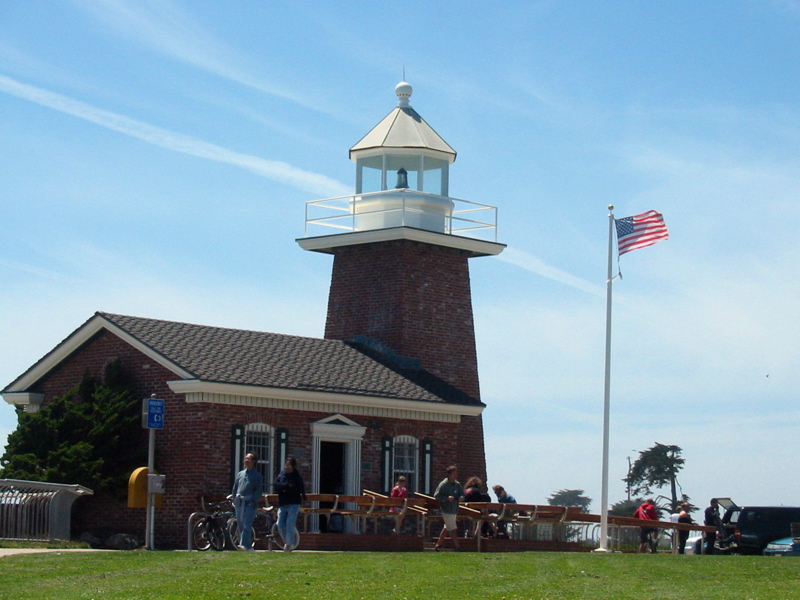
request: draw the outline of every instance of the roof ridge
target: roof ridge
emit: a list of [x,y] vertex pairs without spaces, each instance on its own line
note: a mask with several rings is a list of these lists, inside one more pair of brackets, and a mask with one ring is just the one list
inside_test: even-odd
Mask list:
[[107,320],[124,329],[124,325],[119,323],[117,319],[132,319],[142,322],[161,323],[173,325],[180,325],[205,329],[209,329],[234,332],[239,333],[250,333],[309,340],[332,342],[343,344],[342,340],[335,340],[324,338],[266,331],[260,330],[221,326],[187,322],[130,315],[126,315],[101,311],[97,311],[95,314]]

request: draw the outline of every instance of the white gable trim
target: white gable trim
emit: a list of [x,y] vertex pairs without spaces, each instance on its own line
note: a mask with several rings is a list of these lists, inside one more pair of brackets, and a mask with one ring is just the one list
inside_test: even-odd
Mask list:
[[71,355],[76,350],[102,329],[106,329],[156,362],[180,377],[191,378],[192,374],[179,367],[134,337],[130,335],[100,315],[96,315],[75,331],[9,386],[6,391],[13,393],[25,391]]

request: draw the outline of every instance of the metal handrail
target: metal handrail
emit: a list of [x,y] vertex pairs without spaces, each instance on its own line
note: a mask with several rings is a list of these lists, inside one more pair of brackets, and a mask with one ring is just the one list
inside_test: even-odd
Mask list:
[[[450,235],[489,230],[493,231],[492,241],[497,242],[497,207],[486,204],[412,190],[386,190],[359,194],[354,194],[306,202],[305,210],[305,237],[314,237],[309,234],[309,227],[325,227],[350,232],[358,231],[357,222],[358,217],[400,214],[401,226],[408,226],[406,215],[423,214],[442,217],[445,221],[443,234]],[[448,201],[454,204],[449,214],[439,214],[430,212],[420,208],[407,205],[407,199]],[[357,206],[371,199],[385,197],[389,193],[401,200],[401,205],[383,209],[355,211]],[[488,213],[486,220],[470,219],[460,216],[469,213]],[[471,223],[473,227],[454,227],[454,223]],[[312,216],[312,212],[322,211],[322,216]],[[467,236],[479,239],[479,236]]]

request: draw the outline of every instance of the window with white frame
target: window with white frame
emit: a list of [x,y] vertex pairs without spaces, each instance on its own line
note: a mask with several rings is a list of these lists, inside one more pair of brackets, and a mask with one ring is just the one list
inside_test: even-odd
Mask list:
[[393,439],[392,478],[392,486],[397,480],[400,475],[406,476],[409,492],[412,493],[418,490],[419,443],[416,438],[409,436],[398,436]]
[[252,453],[256,454],[259,460],[256,468],[261,474],[265,483],[273,481],[274,475],[274,462],[275,432],[273,427],[263,423],[251,423],[246,426],[245,435],[245,454]]

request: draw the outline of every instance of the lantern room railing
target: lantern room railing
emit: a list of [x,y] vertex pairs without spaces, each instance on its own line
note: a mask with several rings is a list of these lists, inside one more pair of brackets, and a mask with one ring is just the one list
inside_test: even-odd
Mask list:
[[396,189],[310,201],[306,203],[306,213],[305,238],[399,227],[410,227],[444,234],[497,242],[497,208],[493,206],[406,189]]

